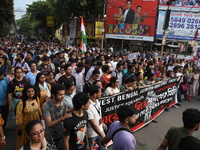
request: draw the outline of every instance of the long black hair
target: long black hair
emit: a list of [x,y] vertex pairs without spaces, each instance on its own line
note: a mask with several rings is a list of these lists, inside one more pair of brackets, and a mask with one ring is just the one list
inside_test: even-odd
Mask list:
[[39,79],[43,74],[44,76],[44,74],[40,72],[41,73],[38,73],[36,77],[35,85],[34,85],[36,90],[36,94],[39,98],[40,96],[40,92],[39,83]]
[[35,87],[33,85],[29,84],[27,85],[25,85],[25,86],[22,93],[22,97],[23,107],[22,112],[24,112],[24,108],[26,107],[26,102],[28,98],[27,93],[28,89],[30,89],[30,88],[34,90],[35,94],[34,93],[33,99],[36,99],[37,103],[38,101],[37,100],[37,96]]
[[42,125],[42,123],[38,120],[33,120],[29,122],[28,122],[25,128],[27,135],[30,135],[30,131],[32,130],[33,126],[37,125],[38,124]]
[[107,84],[106,88],[109,87],[110,87],[119,80],[118,79],[118,78],[113,76],[113,77],[110,78],[110,83]]

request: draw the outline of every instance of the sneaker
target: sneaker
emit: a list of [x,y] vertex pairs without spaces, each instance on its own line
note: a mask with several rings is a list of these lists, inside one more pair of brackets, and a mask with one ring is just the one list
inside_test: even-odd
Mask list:
[[165,108],[165,111],[169,112],[169,108]]
[[152,120],[152,122],[157,123],[157,121],[156,120]]
[[178,103],[174,105],[181,106],[181,105],[182,104]]

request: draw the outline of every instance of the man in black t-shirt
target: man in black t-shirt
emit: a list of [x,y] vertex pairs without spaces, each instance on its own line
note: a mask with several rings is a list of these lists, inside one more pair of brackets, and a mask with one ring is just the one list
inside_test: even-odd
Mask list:
[[74,76],[72,74],[72,66],[70,64],[66,64],[64,67],[65,71],[65,75],[61,76],[58,81],[58,83],[62,84],[63,86],[64,82],[66,82],[68,80],[72,81],[72,83],[73,81],[76,86],[76,80]]
[[65,150],[86,150],[86,147],[89,148],[88,141],[86,135],[87,130],[88,116],[86,111],[89,107],[90,103],[89,102],[89,98],[88,94],[87,94],[83,92],[76,94],[73,99],[74,110],[72,113],[72,117],[70,118],[66,118],[64,121],[64,146]]

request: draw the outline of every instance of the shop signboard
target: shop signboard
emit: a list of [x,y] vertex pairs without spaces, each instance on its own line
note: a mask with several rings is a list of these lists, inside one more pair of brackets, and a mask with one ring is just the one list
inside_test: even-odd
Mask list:
[[[171,12],[170,17],[169,26],[166,32],[167,39],[188,40],[186,41],[195,39],[194,38],[195,32],[196,34],[197,29],[200,29],[200,14],[196,13],[178,12]],[[162,38],[163,34],[163,27],[165,16],[166,11],[159,11],[158,23],[157,27],[156,38]],[[200,41],[200,38],[198,37],[197,36],[197,41]]]
[[99,21],[96,21],[95,24],[95,37],[97,37],[101,38],[102,36],[103,26],[103,22]]

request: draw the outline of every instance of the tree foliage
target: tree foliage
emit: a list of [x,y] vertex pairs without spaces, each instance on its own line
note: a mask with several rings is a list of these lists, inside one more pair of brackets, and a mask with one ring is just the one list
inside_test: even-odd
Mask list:
[[26,14],[24,15],[23,15],[21,19],[17,20],[17,26],[19,27],[18,32],[18,34],[20,34],[24,35],[28,37],[35,36],[38,31],[37,32],[38,26],[40,23],[41,25],[41,21],[36,20],[32,18],[32,20],[30,14]]
[[[28,15],[30,15],[30,21],[35,22],[35,21],[37,22],[35,26],[35,31],[37,32],[40,30],[38,29],[47,28],[47,33],[50,35],[52,33],[52,29],[47,27],[47,16],[54,16],[54,9],[52,5],[52,4],[47,1],[37,1],[35,2],[34,2],[30,5],[28,5],[27,12]],[[57,28],[59,27],[55,25],[55,28]]]
[[98,16],[98,14],[102,14],[103,12],[103,8],[104,0],[46,0],[48,1],[54,5],[55,9],[55,13],[59,15],[66,15],[64,16],[66,20],[69,20],[75,17],[83,16],[87,18],[97,18]]
[[14,24],[13,6],[13,0],[1,0],[0,5],[0,19],[1,17],[0,22],[0,36],[4,36],[8,34],[10,30],[12,24]]
[[[47,27],[47,16],[54,16],[54,31],[60,27],[63,23],[68,24],[69,24],[70,20],[75,17],[83,16],[87,18],[92,18],[96,19],[98,16],[98,14],[102,14],[103,12],[103,4],[104,0],[48,0],[44,1],[40,0],[42,1],[37,1],[33,2],[30,6],[29,4],[27,10],[27,15],[23,17],[26,17],[17,23],[23,22],[27,22],[24,20],[28,20],[31,22],[36,22],[34,21],[38,22],[29,26],[34,27],[36,32],[37,31],[42,28]],[[48,28],[48,33],[51,34],[52,32],[52,28]]]

